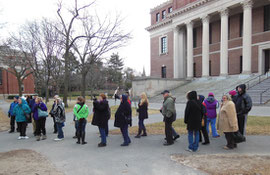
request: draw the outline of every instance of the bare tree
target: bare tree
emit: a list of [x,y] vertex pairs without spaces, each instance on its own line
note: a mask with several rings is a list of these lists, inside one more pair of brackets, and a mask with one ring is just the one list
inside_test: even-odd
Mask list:
[[121,29],[123,21],[119,15],[116,16],[115,19],[110,19],[107,17],[103,20],[100,19],[98,15],[94,16],[89,15],[81,19],[84,31],[84,35],[87,36],[79,39],[74,43],[73,48],[77,54],[80,60],[79,68],[81,75],[81,95],[85,98],[86,84],[86,77],[93,63],[98,62],[102,60],[102,56],[112,50],[117,49],[124,46],[128,42],[131,37],[129,32],[125,32]]
[[94,4],[95,0],[90,3],[79,7],[78,4],[77,0],[74,0],[74,6],[70,9],[67,10],[69,14],[71,17],[68,19],[66,19],[63,10],[63,6],[61,0],[58,4],[58,8],[57,12],[59,21],[61,27],[59,30],[64,37],[64,44],[63,42],[65,52],[64,53],[65,72],[64,79],[64,96],[63,100],[66,106],[68,106],[67,99],[68,95],[69,75],[70,75],[68,66],[69,64],[69,56],[70,50],[73,46],[75,42],[81,38],[85,38],[86,37],[84,34],[76,33],[74,28],[74,23],[75,23],[80,20],[80,13],[85,10],[89,8],[90,6]]
[[30,59],[30,54],[23,52],[17,50],[18,46],[17,48],[16,42],[15,42],[11,39],[9,39],[8,42],[6,42],[4,46],[1,47],[1,49],[0,54],[1,52],[0,60],[3,65],[5,65],[4,68],[5,70],[9,72],[15,76],[17,80],[18,86],[19,95],[22,96],[22,91],[23,83],[26,78],[33,73],[30,66],[29,66],[28,62],[25,61],[25,59]]

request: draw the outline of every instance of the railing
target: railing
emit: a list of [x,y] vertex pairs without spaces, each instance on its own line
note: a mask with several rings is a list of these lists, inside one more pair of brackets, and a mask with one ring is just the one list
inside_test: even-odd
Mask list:
[[[270,74],[268,71],[266,74],[260,75],[244,83],[245,85],[246,83],[247,89],[247,90],[253,87],[258,84],[259,84],[263,81],[269,78],[270,77],[269,73]],[[258,82],[255,80],[258,79]]]
[[269,87],[268,89],[267,89],[264,91],[260,93],[260,104],[263,104],[262,101],[263,94],[269,91],[270,89]]

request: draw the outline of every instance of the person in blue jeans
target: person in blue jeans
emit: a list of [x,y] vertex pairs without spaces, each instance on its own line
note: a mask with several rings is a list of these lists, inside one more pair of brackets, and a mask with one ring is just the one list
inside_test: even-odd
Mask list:
[[58,96],[55,100],[55,107],[51,110],[51,114],[55,117],[55,122],[57,129],[57,138],[54,139],[54,141],[60,141],[64,139],[64,134],[63,130],[64,124],[66,118],[65,113],[65,109],[64,104]]
[[211,124],[212,136],[213,137],[215,138],[220,137],[217,131],[216,126],[216,122],[217,114],[216,110],[219,106],[219,105],[218,101],[214,98],[214,95],[211,91],[208,95],[208,98],[204,100],[205,106],[206,104],[207,113],[207,117],[206,128],[209,135],[209,124]]
[[196,91],[192,91],[187,94],[187,99],[188,99],[185,110],[184,122],[187,124],[188,135],[188,139],[189,145],[187,151],[194,152],[198,151],[199,145],[199,132],[201,128],[201,123],[203,115],[202,109],[202,105],[197,98],[197,93]]
[[120,145],[122,146],[128,146],[131,142],[130,137],[129,139],[128,129],[128,125],[132,126],[132,112],[130,104],[128,103],[128,99],[127,95],[122,95],[121,98],[121,103],[115,114],[115,118],[114,125],[115,127],[119,127],[121,131],[122,135],[124,139],[124,143]]
[[99,99],[94,99],[93,106],[93,113],[94,113],[92,121],[92,125],[98,126],[101,138],[101,142],[98,145],[98,147],[103,147],[107,146],[106,136],[107,137],[106,129],[108,126],[108,121],[110,117],[110,111],[108,102],[106,99],[106,95],[101,93]]

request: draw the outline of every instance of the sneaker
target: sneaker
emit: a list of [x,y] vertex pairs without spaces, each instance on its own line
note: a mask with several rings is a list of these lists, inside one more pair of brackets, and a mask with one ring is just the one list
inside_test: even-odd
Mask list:
[[180,139],[180,135],[176,135],[173,139],[174,141],[178,139],[179,137]]
[[40,141],[40,136],[36,136],[36,141]]
[[14,133],[14,130],[10,130],[9,133]]
[[187,150],[185,151],[192,152],[194,151],[188,148],[189,149],[185,149]]
[[24,136],[24,139],[29,139],[29,137],[28,136]]
[[62,141],[64,139],[60,138],[55,138],[54,141]]
[[215,136],[212,137],[214,138],[219,138],[221,136],[219,135]]
[[46,140],[47,138],[46,134],[45,136],[44,134],[42,137],[42,140]]
[[106,145],[106,143],[100,143],[99,142],[98,147],[105,147]]
[[206,145],[210,144],[210,142],[203,142],[202,145]]
[[20,140],[23,139],[23,138],[24,137],[20,136],[16,139]]
[[142,136],[139,135],[137,135],[133,138],[140,138]]
[[128,146],[130,144],[126,143],[124,143],[119,146]]

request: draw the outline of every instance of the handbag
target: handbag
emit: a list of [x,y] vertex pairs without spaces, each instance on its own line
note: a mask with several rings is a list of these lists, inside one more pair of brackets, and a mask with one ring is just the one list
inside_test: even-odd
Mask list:
[[48,112],[46,111],[44,111],[39,108],[38,109],[38,117],[41,118],[48,117]]
[[233,133],[233,138],[235,142],[235,143],[239,143],[247,141],[246,140],[245,136],[244,136],[238,131]]

